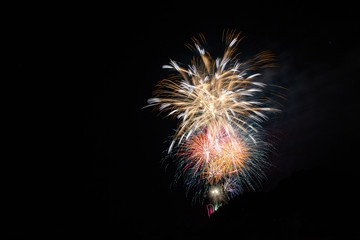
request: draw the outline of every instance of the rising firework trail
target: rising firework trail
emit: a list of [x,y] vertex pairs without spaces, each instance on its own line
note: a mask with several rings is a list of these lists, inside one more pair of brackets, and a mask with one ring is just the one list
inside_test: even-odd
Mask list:
[[[200,34],[200,40],[193,38],[193,45],[186,46],[196,52],[199,57],[194,57],[190,63],[186,66],[173,60],[162,68],[169,69],[175,73],[158,83],[153,97],[148,100],[149,105],[171,117],[179,120],[177,128],[167,152],[175,156],[178,168],[177,178],[183,177],[188,188],[195,188],[203,199],[208,198],[211,205],[210,212],[214,212],[217,208],[246,187],[253,189],[254,182],[264,177],[263,168],[266,158],[266,152],[269,144],[265,143],[261,138],[263,131],[261,123],[269,118],[269,113],[281,111],[274,107],[274,102],[267,92],[268,84],[258,80],[261,75],[259,71],[263,68],[274,66],[274,56],[268,51],[261,52],[251,59],[244,61],[240,59],[237,47],[242,38],[238,32],[225,30],[223,36],[226,46],[223,56],[215,59],[207,52],[203,46],[206,42],[204,36]],[[282,94],[277,94],[278,97],[283,98]]]

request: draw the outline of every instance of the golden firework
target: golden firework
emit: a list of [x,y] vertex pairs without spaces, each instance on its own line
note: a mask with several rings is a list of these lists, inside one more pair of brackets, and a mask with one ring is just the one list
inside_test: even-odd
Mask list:
[[[157,84],[157,88],[154,92],[154,97],[148,100],[149,106],[155,106],[161,111],[166,112],[169,117],[173,116],[181,120],[174,135],[174,140],[178,139],[180,143],[184,137],[188,138],[197,129],[208,125],[212,122],[216,122],[225,127],[226,131],[231,134],[238,130],[242,131],[246,133],[248,127],[255,129],[252,123],[256,122],[260,122],[267,119],[266,113],[279,110],[267,106],[268,98],[261,94],[266,84],[255,79],[262,74],[253,71],[265,67],[273,66],[272,62],[274,59],[273,55],[267,51],[260,53],[250,60],[242,62],[238,59],[238,54],[236,48],[241,39],[239,34],[231,31],[226,34],[226,48],[222,58],[213,59],[209,52],[205,51],[200,41],[195,38],[193,47],[189,45],[187,46],[197,51],[200,56],[193,59],[187,67],[180,66],[177,62],[170,60],[170,64],[162,66],[176,72],[176,74],[164,79]],[[200,34],[200,39],[204,42],[204,37]]]

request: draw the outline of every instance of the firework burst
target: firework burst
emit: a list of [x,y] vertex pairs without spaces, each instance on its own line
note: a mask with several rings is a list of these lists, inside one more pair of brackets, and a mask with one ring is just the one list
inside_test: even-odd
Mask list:
[[236,174],[243,173],[247,168],[247,162],[249,159],[249,147],[244,142],[244,140],[233,134],[229,135],[225,128],[217,124],[212,124],[195,134],[191,138],[184,141],[179,147],[178,157],[184,158],[185,165],[184,170],[190,169],[194,176],[200,169],[201,171],[200,176],[210,184],[217,183],[224,178]]
[[186,46],[198,53],[198,57],[193,58],[189,65],[185,66],[172,60],[162,68],[169,69],[175,73],[159,82],[152,98],[148,99],[148,104],[161,112],[165,112],[167,117],[178,118],[179,122],[168,151],[170,155],[175,156],[178,169],[176,179],[183,178],[188,189],[194,189],[201,199],[209,199],[208,211],[212,213],[222,204],[241,192],[246,188],[255,189],[255,185],[265,177],[264,168],[267,164],[266,155],[270,145],[262,140],[263,131],[260,123],[267,120],[269,113],[280,111],[272,105],[273,101],[266,92],[267,84],[258,80],[260,75],[259,70],[266,67],[274,66],[273,62],[274,58],[270,52],[265,51],[246,61],[240,61],[237,45],[241,41],[240,34],[233,31],[224,32],[223,36],[226,46],[223,56],[215,59],[204,49],[205,37],[200,34],[200,41],[193,37],[193,45]]
[[[246,129],[249,127],[256,131],[253,123],[259,123],[267,119],[267,113],[278,111],[278,109],[268,106],[269,98],[262,94],[266,84],[255,80],[261,73],[254,73],[255,70],[266,67],[273,66],[271,62],[275,59],[272,54],[266,51],[259,54],[254,58],[248,61],[240,62],[237,58],[236,47],[240,41],[239,35],[232,32],[227,34],[226,41],[228,45],[222,58],[213,59],[210,54],[205,50],[197,39],[194,39],[194,48],[197,52],[201,56],[193,59],[188,67],[183,67],[172,59],[169,64],[162,67],[173,70],[176,74],[159,82],[157,89],[154,93],[155,97],[148,100],[149,106],[154,106],[160,111],[167,112],[167,116],[180,119],[177,129],[173,139],[181,142],[184,138],[189,138],[194,132],[197,129],[207,125],[212,122],[218,122],[220,125],[227,126],[226,130],[231,134],[235,133],[233,127],[235,127],[246,133]],[[174,141],[169,150],[170,153]],[[201,34],[201,39],[205,39]]]
[[[185,185],[188,189],[200,194],[199,199],[204,193],[211,202],[225,202],[240,193],[247,189],[255,190],[257,185],[265,178],[265,170],[269,165],[266,160],[266,154],[270,149],[271,145],[263,141],[258,133],[254,133],[251,129],[246,130],[253,138],[246,137],[247,135],[229,135],[223,127],[217,124],[212,124],[207,127],[197,130],[189,139],[185,139],[174,151],[176,154],[178,174],[177,172],[178,179],[184,179]],[[215,186],[220,189],[221,197],[214,198],[208,194],[210,189]]]

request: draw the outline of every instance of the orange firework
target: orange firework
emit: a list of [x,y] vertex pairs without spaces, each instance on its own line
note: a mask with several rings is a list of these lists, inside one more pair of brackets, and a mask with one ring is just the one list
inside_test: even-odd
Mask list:
[[220,124],[213,123],[208,126],[188,140],[185,140],[183,144],[180,146],[178,155],[186,158],[187,163],[184,167],[184,170],[191,170],[194,176],[197,172],[200,178],[206,179],[207,183],[213,184],[229,177],[234,174],[239,176],[239,173],[244,173],[244,169],[247,169],[247,162],[251,160],[248,149],[243,139],[236,135],[228,132],[225,127],[218,125]]

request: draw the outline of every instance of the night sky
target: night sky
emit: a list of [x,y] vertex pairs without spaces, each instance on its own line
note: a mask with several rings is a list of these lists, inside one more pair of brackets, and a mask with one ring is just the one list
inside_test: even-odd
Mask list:
[[[5,170],[9,176],[5,185],[8,189],[9,229],[10,234],[43,234],[51,236],[73,234],[124,237],[139,239],[154,237],[158,239],[213,239],[235,237],[239,239],[339,239],[345,235],[354,237],[356,224],[354,220],[357,190],[358,142],[358,106],[360,37],[356,5],[338,5],[329,1],[326,5],[313,5],[296,2],[286,5],[259,2],[234,4],[226,1],[207,5],[177,2],[160,5],[139,2],[113,6],[49,6],[44,12],[33,6],[14,7],[8,21],[11,71],[9,105],[11,157]],[[269,139],[277,149],[268,157],[273,166],[267,172],[268,178],[257,192],[247,192],[235,198],[208,218],[205,206],[193,205],[181,185],[171,187],[174,169],[160,162],[165,156],[176,121],[168,119],[149,108],[143,109],[157,82],[167,76],[168,72],[162,68],[170,59],[187,64],[193,53],[183,45],[191,42],[190,38],[202,32],[208,41],[208,49],[214,57],[222,55],[221,37],[223,29],[236,29],[246,36],[238,46],[245,60],[264,50],[270,50],[276,55],[278,67],[262,71],[268,82],[287,87],[287,101],[283,101],[282,112],[265,124]]]

